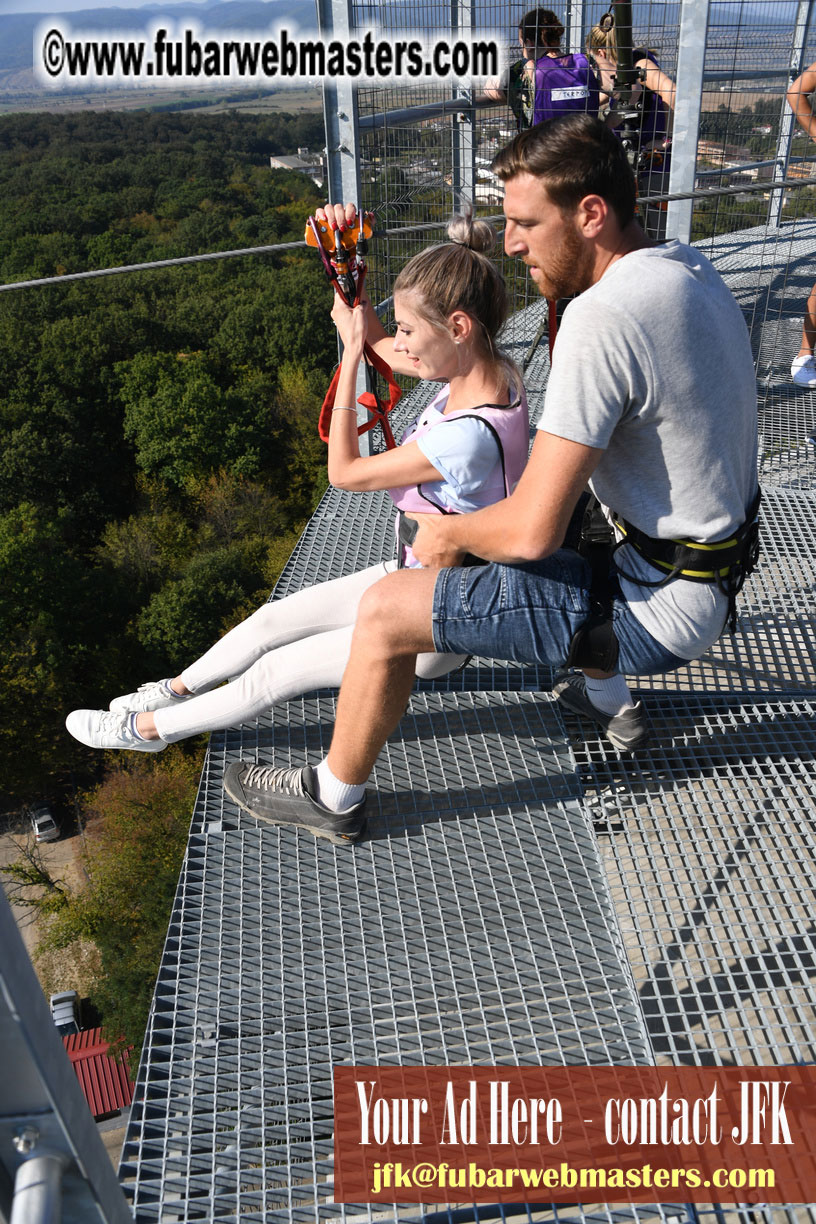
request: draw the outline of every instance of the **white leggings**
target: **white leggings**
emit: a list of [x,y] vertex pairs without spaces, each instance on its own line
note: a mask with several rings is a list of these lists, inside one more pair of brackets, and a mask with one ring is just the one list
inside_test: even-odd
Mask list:
[[[391,560],[365,570],[299,591],[281,600],[266,604],[227,634],[190,667],[181,672],[180,679],[194,695],[154,712],[158,735],[168,743],[205,732],[236,726],[259,715],[275,704],[320,688],[339,688],[350,652],[351,640],[359,602],[366,590],[398,565]],[[418,655],[416,675],[429,680],[459,667],[467,656],[429,653]]]

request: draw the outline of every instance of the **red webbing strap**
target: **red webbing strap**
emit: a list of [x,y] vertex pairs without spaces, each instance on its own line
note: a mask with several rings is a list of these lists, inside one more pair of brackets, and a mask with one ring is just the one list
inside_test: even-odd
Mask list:
[[[368,421],[358,426],[358,435],[364,434],[379,424],[382,430],[387,449],[394,449],[396,444],[387,416],[401,398],[402,390],[396,382],[391,368],[374,350],[366,341],[364,348],[363,359],[366,365],[374,369],[388,384],[388,400],[384,406],[377,393],[365,392],[360,395],[357,402],[368,409],[371,417]],[[323,442],[328,442],[332,411],[335,403],[336,392],[342,366],[342,361],[334,375],[323,402],[318,423],[318,433]],[[362,293],[364,278],[364,269],[357,284],[356,306]]]
[[[366,341],[363,357],[364,361],[381,375],[388,383],[388,400],[384,406],[377,395],[366,391],[358,397],[358,402],[369,410],[370,416],[368,421],[358,426],[358,435],[364,434],[379,424],[382,429],[387,448],[392,450],[396,445],[387,416],[400,399],[402,392],[395,380],[391,369]],[[342,363],[335,372],[322,406],[318,426],[319,435],[324,442],[328,442],[332,411],[334,406],[337,386],[342,366]]]
[[558,328],[557,311],[557,301],[552,299],[547,299],[548,319],[549,351],[550,361],[552,361],[552,356]]

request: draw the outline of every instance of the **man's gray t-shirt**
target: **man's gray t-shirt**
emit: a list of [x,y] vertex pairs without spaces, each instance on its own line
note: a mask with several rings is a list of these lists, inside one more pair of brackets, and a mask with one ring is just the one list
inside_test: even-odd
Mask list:
[[[629,253],[612,264],[598,282],[568,305],[558,335],[539,429],[604,451],[590,483],[599,500],[648,535],[667,539],[681,537],[708,543],[725,539],[742,523],[757,487],[756,386],[747,328],[735,300],[709,261],[697,249],[675,242]],[[638,621],[663,645],[687,660],[701,654],[723,631],[727,598],[713,585],[678,579],[652,590],[621,579],[622,591]],[[626,545],[616,553],[621,571],[653,582],[663,576]]]

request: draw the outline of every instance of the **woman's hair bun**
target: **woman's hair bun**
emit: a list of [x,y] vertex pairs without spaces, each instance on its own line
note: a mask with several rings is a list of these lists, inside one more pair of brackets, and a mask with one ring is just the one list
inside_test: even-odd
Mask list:
[[454,215],[448,226],[448,237],[451,242],[457,243],[479,253],[489,253],[496,241],[496,233],[492,226],[489,222],[476,218],[470,213]]

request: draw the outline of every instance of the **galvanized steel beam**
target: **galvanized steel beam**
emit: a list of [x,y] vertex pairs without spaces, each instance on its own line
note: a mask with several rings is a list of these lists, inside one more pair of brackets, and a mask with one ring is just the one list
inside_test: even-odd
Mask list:
[[[681,7],[679,40],[669,193],[691,192],[694,188],[700,120],[704,65],[706,49],[709,6],[710,0],[685,0]],[[691,234],[692,203],[691,199],[668,202],[666,237],[688,242]]]
[[[327,198],[333,202],[352,202],[361,207],[360,147],[356,85],[347,77],[327,77],[323,81],[323,107],[326,138]],[[336,38],[347,44],[355,28],[351,0],[317,0],[318,31],[325,42]],[[357,373],[356,397],[373,388],[368,385],[365,367],[361,364]],[[360,437],[361,454],[371,454],[372,433],[368,432]],[[368,410],[357,404],[357,424],[363,424],[368,418]],[[342,360],[342,346],[338,337],[338,357]]]
[[61,1206],[64,1224],[132,1224],[132,1217],[46,1003],[5,895],[0,891],[0,1031],[3,1043],[3,1089],[0,1107],[0,1212],[17,1224],[40,1224],[60,1218],[52,1213]]
[[[470,86],[453,85],[452,102],[462,104],[462,109],[454,113],[452,124],[452,181],[455,209],[459,210],[473,205],[475,184],[475,131],[472,81]],[[471,41],[475,31],[472,0],[452,0],[450,10],[451,44],[461,37]]]

